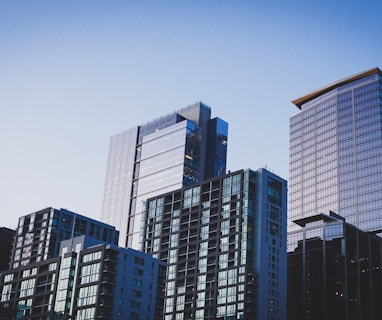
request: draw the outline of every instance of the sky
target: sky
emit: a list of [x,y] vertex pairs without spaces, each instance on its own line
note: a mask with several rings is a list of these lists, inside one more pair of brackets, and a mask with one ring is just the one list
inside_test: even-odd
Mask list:
[[0,227],[15,228],[20,217],[47,207],[64,208],[96,219],[100,218],[110,136],[201,101],[212,108],[212,117],[220,117],[229,123],[228,153],[227,168],[231,171],[248,168],[257,169],[263,167],[288,180],[289,118],[299,111],[291,101],[333,82],[375,67],[382,67],[382,2],[378,0],[328,1],[288,0],[271,1],[212,0],[200,1],[60,0],[54,1],[0,0]]

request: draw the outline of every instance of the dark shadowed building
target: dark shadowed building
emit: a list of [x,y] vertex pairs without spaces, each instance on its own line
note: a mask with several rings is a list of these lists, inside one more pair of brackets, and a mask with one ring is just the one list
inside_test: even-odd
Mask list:
[[0,230],[0,272],[9,268],[9,265],[14,236],[16,231],[5,227],[1,227]]
[[300,226],[299,230],[288,233],[288,320],[317,320],[336,319],[359,320],[375,320],[380,319],[382,312],[382,239],[372,234],[362,231],[351,225],[346,223],[344,219],[333,213],[329,215],[322,214],[301,219],[294,221]]

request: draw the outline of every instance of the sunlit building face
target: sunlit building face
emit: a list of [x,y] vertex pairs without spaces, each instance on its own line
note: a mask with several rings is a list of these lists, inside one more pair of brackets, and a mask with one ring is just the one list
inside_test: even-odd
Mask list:
[[373,69],[357,75],[347,78],[293,101],[300,110],[298,114],[290,118],[290,165],[289,188],[289,221],[288,230],[292,231],[300,228],[292,221],[320,213],[327,213],[333,211],[346,218],[347,222],[356,226],[362,230],[380,232],[382,227],[382,75],[380,69]]
[[226,173],[226,163],[228,124],[224,121],[218,118],[211,119],[211,109],[202,103],[198,103],[143,125],[135,127],[112,137],[110,142],[109,157],[106,177],[102,216],[103,221],[116,226],[120,233],[119,246],[141,249],[142,245],[142,213],[146,199],[161,194],[211,178]]

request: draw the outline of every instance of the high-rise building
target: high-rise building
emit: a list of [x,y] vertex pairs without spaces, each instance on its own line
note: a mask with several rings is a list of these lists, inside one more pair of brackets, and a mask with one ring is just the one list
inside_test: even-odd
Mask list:
[[346,218],[347,222],[364,231],[372,231],[378,234],[382,234],[382,73],[380,69],[375,68],[331,84],[293,101],[300,111],[290,118],[290,164],[289,187],[289,219],[288,230],[292,231],[301,228],[292,221],[323,213],[335,212]]
[[101,222],[64,209],[55,209],[50,207],[45,209],[29,214],[20,218],[18,223],[10,261],[10,267],[15,268],[27,265],[31,263],[46,260],[50,258],[58,256],[61,241],[82,235],[87,235],[93,238],[112,244],[117,244],[119,232],[114,227]]
[[116,320],[121,319],[162,320],[164,281],[166,269],[166,264],[149,255],[129,248],[120,248],[114,245],[102,243],[102,241],[84,236],[74,238],[62,241],[59,256],[5,271],[0,276],[0,307],[2,312],[14,313],[17,319],[33,320],[62,319],[75,319],[80,320],[93,319]]
[[359,320],[367,319],[376,320],[381,318],[382,310],[382,239],[369,233],[364,232],[349,224],[341,217],[333,213],[328,214],[321,214],[299,219],[294,222],[301,228],[288,234],[288,320],[315,320],[336,319]]
[[235,319],[266,319],[273,320],[286,318],[286,232],[287,184],[285,180],[264,169],[254,171],[247,169],[228,174],[148,199],[144,219],[144,228],[145,234],[144,251],[169,264],[166,281],[164,315],[164,320],[181,319],[219,319],[224,320]]
[[141,235],[143,203],[148,198],[205,180],[225,173],[227,144],[228,124],[219,118],[211,119],[211,109],[201,102],[143,125],[135,127],[111,137],[101,220],[116,227],[120,232],[119,246],[141,249],[142,245]]

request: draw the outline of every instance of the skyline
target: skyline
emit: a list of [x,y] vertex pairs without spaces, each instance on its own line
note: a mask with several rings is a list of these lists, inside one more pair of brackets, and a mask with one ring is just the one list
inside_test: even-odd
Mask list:
[[155,2],[114,1],[107,4],[100,1],[53,3],[46,1],[25,2],[1,1],[0,6],[0,36],[2,40],[0,55],[0,104],[2,112],[0,119],[2,151],[0,190],[2,195],[1,208],[2,226],[15,228],[19,217],[46,207],[64,208],[95,219],[100,219],[110,136],[201,101],[212,108],[212,117],[218,116],[229,123],[227,170],[253,169],[264,167],[288,181],[289,118],[298,111],[291,101],[328,84],[375,67],[382,67],[380,54],[382,45],[378,41],[382,33],[378,17],[382,4],[372,1],[306,3],[299,1],[287,4],[240,1],[178,3],[173,1]]

